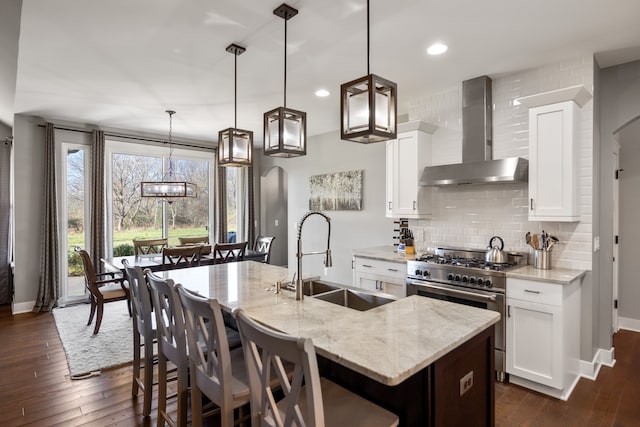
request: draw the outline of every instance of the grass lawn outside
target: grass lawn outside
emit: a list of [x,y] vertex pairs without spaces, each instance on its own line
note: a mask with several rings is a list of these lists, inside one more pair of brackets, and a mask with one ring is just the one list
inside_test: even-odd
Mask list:
[[[124,244],[133,245],[133,239],[148,239],[161,238],[161,230],[139,229],[133,229],[129,230],[125,230],[114,233],[113,248],[117,247]],[[204,227],[200,228],[191,228],[169,229],[169,246],[174,246],[179,244],[178,237],[191,237],[208,235],[208,231]],[[74,232],[70,231],[68,234],[68,248],[71,252],[75,246],[84,246],[84,234],[81,232]]]

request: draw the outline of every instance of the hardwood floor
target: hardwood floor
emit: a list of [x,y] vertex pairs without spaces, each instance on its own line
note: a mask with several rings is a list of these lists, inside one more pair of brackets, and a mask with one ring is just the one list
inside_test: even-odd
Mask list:
[[[78,381],[70,380],[64,352],[51,314],[24,314],[12,316],[8,306],[0,306],[0,426],[76,426],[80,425],[101,426],[155,426],[157,401],[153,402],[152,416],[146,419],[142,417],[142,397],[131,397],[131,365],[104,371],[100,376]],[[564,402],[509,384],[496,384],[496,426],[640,426],[640,333],[621,331],[614,336],[617,363],[614,368],[603,367],[596,381],[581,379],[568,402]]]

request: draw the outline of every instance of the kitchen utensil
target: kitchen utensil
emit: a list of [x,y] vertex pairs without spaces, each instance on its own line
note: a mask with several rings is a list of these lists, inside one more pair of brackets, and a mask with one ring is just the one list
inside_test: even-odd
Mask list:
[[547,250],[547,235],[544,230],[542,230],[541,239],[541,245],[540,249],[545,250]]
[[525,236],[525,239],[526,243],[534,249],[538,249],[533,246],[531,238],[531,233],[529,232],[527,232]]
[[539,236],[536,234],[535,234],[531,236],[531,240],[532,246],[534,249],[534,250],[538,250],[540,249],[539,242]]
[[[485,257],[485,261],[489,263],[493,263],[500,264],[508,263],[508,258],[507,253],[503,251],[504,247],[504,242],[502,238],[498,236],[493,236],[490,240]],[[500,243],[500,246],[492,246],[494,239],[498,239]]]
[[553,236],[549,236],[548,239],[549,241],[547,250],[549,250],[550,251],[555,244],[559,243],[559,239],[557,237]]

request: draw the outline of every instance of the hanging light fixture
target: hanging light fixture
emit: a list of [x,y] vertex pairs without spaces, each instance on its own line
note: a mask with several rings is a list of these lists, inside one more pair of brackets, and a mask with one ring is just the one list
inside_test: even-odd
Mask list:
[[173,148],[172,143],[172,117],[176,112],[172,110],[165,110],[169,115],[169,148],[168,171],[163,177],[161,181],[145,181],[141,182],[141,197],[149,197],[162,198],[171,203],[173,198],[192,197],[197,197],[197,185],[186,181],[181,181],[177,179],[178,177],[174,170],[172,155]]
[[237,129],[237,57],[246,51],[247,49],[234,43],[225,48],[227,52],[234,54],[234,127],[223,130],[219,132],[218,147],[218,164],[221,166],[230,166],[239,167],[250,166],[252,163],[253,131]]
[[362,143],[370,143],[388,140],[396,138],[397,104],[397,85],[390,81],[370,73],[370,33],[369,0],[367,0],[367,75],[357,79],[341,85],[341,139]]
[[284,20],[284,100],[283,107],[276,108],[264,114],[264,154],[268,156],[277,157],[296,157],[306,155],[306,113],[286,107],[286,97],[287,57],[287,21],[298,14],[298,10],[288,5],[283,3],[272,12]]

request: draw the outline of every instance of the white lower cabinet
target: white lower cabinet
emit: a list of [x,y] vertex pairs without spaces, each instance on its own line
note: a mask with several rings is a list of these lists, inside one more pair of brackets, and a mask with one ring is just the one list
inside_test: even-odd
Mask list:
[[354,273],[353,286],[369,290],[382,292],[399,297],[406,297],[406,286],[405,282],[406,274],[406,269],[405,264],[358,257],[354,257]]
[[567,284],[544,282],[508,278],[507,284],[506,355],[506,369],[510,376],[509,381],[564,400],[568,398],[579,377],[580,360],[580,279]]

